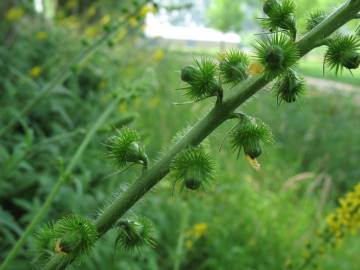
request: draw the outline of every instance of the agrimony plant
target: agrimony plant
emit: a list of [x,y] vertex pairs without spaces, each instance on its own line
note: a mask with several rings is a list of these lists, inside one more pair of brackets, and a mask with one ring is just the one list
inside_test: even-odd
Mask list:
[[[218,68],[215,62],[208,60],[197,62],[195,66],[189,66],[183,69],[181,77],[188,85],[184,93],[196,101],[213,96],[217,96],[218,100],[211,111],[194,125],[191,129],[168,150],[160,160],[150,167],[121,195],[100,214],[93,223],[99,236],[114,228],[121,218],[132,206],[167,174],[174,165],[177,158],[181,157],[181,153],[195,148],[221,124],[230,119],[234,119],[234,111],[242,104],[271,81],[277,76],[285,76],[285,79],[289,79],[289,73],[299,58],[314,48],[324,44],[324,40],[340,27],[356,17],[360,9],[360,0],[349,0],[332,14],[324,19],[322,23],[318,25],[296,42],[296,31],[293,13],[294,8],[293,1],[285,0],[281,2],[275,1],[265,1],[268,6],[263,8],[268,17],[266,23],[275,33],[264,41],[260,41],[257,46],[257,56],[260,62],[265,67],[264,71],[254,74],[233,88],[231,95],[227,96],[220,83],[216,79]],[[261,142],[269,139],[269,130],[259,121],[247,117],[240,117],[238,129],[231,135],[236,150],[244,149],[244,154],[254,157],[261,155]],[[44,269],[62,269],[72,262],[65,261],[61,254],[55,254],[46,265]],[[285,99],[292,101],[294,97],[288,99],[287,91],[281,90]],[[181,167],[178,171],[184,171],[185,165],[179,162]],[[188,175],[184,173],[182,180]],[[278,20],[281,14],[283,20]],[[286,33],[277,33],[281,31]]]

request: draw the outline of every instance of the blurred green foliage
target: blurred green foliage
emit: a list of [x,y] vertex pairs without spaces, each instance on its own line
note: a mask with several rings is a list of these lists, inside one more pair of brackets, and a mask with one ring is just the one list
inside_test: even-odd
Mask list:
[[[303,259],[306,243],[323,224],[325,215],[336,205],[336,199],[352,187],[360,178],[359,158],[360,154],[360,112],[358,92],[346,94],[309,88],[300,102],[292,105],[278,107],[274,93],[264,90],[241,108],[247,113],[260,118],[273,128],[276,143],[266,149],[264,156],[260,160],[262,170],[256,173],[243,158],[238,160],[227,142],[218,150],[233,123],[227,123],[209,137],[209,144],[218,168],[217,180],[205,193],[173,192],[174,179],[167,178],[127,214],[144,214],[153,221],[157,230],[156,247],[129,254],[114,248],[115,231],[111,231],[98,242],[92,256],[78,269],[213,269],[220,270],[255,269],[259,270],[284,269],[287,260],[297,262]],[[140,96],[122,103],[116,112],[91,143],[67,186],[63,187],[45,222],[72,213],[93,217],[99,206],[105,205],[124,190],[141,171],[141,167],[110,177],[114,169],[106,158],[104,142],[112,133],[117,122],[125,117],[135,118],[133,125],[140,131],[152,162],[159,158],[177,132],[192,123],[207,112],[211,106],[211,101],[183,106],[174,106],[172,102],[185,99],[175,89],[182,87],[179,76],[180,68],[192,62],[191,55],[178,52],[167,52],[162,48],[152,48],[141,36],[141,31],[133,31],[130,26],[120,31],[120,39],[99,49],[93,57],[75,69],[70,77],[50,96],[38,105],[28,118],[22,120],[13,132],[0,141],[0,262],[39,208],[64,166],[69,161],[87,129],[111,100],[113,91],[136,91]],[[108,11],[107,0],[97,6],[96,13],[92,19],[86,17],[91,12],[86,4],[79,13],[67,10],[65,1],[59,1],[60,8],[54,24],[45,23],[43,18],[27,12],[14,21],[1,20],[0,73],[0,120],[1,126],[17,114],[25,102],[31,99],[47,81],[84,46],[79,35],[91,43],[103,31],[99,24]],[[343,245],[322,257],[319,263],[324,270],[357,270],[360,260],[357,255],[360,248],[359,240],[350,237]],[[31,264],[33,237],[14,263],[10,269],[39,269]]]

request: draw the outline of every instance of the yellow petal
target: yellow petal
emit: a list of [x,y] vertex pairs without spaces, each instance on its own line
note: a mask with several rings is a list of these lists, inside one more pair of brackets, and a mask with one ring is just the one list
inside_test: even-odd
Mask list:
[[248,155],[245,156],[245,157],[248,162],[256,171],[260,171],[261,167],[260,163],[255,159],[252,158]]
[[252,76],[260,74],[264,72],[265,68],[262,64],[256,61],[255,62],[251,62],[248,68],[248,74],[250,75],[254,75]]

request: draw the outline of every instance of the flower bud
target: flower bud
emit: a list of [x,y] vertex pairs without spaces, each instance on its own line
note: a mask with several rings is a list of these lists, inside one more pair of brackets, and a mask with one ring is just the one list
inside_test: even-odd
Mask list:
[[244,154],[254,160],[262,154],[261,142],[272,142],[272,134],[270,128],[266,125],[261,120],[244,115],[242,115],[238,124],[235,129],[231,132],[230,137],[233,149],[239,155],[242,149],[244,150]]
[[197,76],[199,72],[192,66],[187,66],[181,69],[181,80],[185,82],[190,83],[193,81],[194,81],[195,77]]
[[137,163],[147,167],[148,163],[148,158],[143,147],[140,145],[139,141],[140,137],[136,131],[125,127],[120,130],[118,130],[116,135],[112,136],[108,141],[107,146],[109,150],[109,157],[114,160],[117,166],[124,167],[128,163]]
[[189,85],[183,89],[185,89],[185,94],[196,101],[213,96],[220,96],[219,92],[223,92],[221,86],[217,83],[216,78],[217,70],[217,66],[212,60],[208,59],[203,59],[200,61],[196,61],[196,67],[190,66],[185,67],[181,71],[181,79]]
[[200,188],[202,180],[199,177],[200,173],[197,173],[193,170],[189,170],[186,174],[184,178],[185,187],[192,190],[196,190],[196,189]]
[[354,35],[342,35],[340,34],[335,37],[327,41],[328,49],[326,53],[324,61],[327,66],[331,69],[335,69],[335,73],[338,74],[338,72],[343,70],[343,68],[349,69],[349,70],[358,68],[360,63],[360,58],[359,54],[360,50],[360,38]]
[[277,82],[275,83],[273,88],[274,88],[277,94],[279,104],[282,101],[289,103],[295,102],[299,95],[303,93],[304,92],[305,84],[303,78],[301,78],[294,72],[296,71],[289,70],[288,72],[278,78]]
[[270,69],[280,69],[283,67],[284,61],[284,54],[282,48],[281,48],[278,46],[270,46],[265,53],[264,58],[265,61]]
[[96,241],[97,237],[97,231],[93,223],[86,218],[73,215],[62,218],[55,223],[45,226],[36,236],[36,248],[39,254],[38,261],[45,263],[51,258],[51,254],[58,253],[65,254],[70,261],[81,258],[88,255]]
[[205,152],[202,146],[198,146],[200,147],[190,148],[183,151],[177,155],[171,164],[170,170],[175,179],[181,183],[182,187],[192,190],[196,190],[200,188],[205,186],[208,182],[214,178],[215,165],[210,155]]
[[272,78],[281,74],[285,72],[290,68],[295,65],[299,57],[299,51],[297,47],[295,42],[290,39],[287,35],[281,34],[276,34],[271,37],[269,37],[264,40],[260,40],[255,46],[257,53],[257,58],[261,65],[265,67],[265,73],[268,77]]
[[257,141],[256,143],[247,145],[244,145],[244,151],[245,155],[247,155],[251,157],[252,159],[256,159],[257,158],[261,155],[262,151],[260,144]]
[[154,230],[152,222],[148,219],[144,217],[138,217],[128,220],[120,220],[115,226],[119,228],[117,237],[114,245],[120,245],[123,250],[130,251],[137,249],[145,245],[153,246],[155,244],[154,237]]
[[318,10],[317,11],[311,12],[309,15],[309,16],[306,21],[306,30],[309,31],[316,27],[318,25],[326,18],[326,14],[324,11]]
[[266,0],[263,6],[263,11],[267,16],[271,17],[271,16],[273,12],[277,7],[278,9],[280,5],[279,4],[276,0]]
[[360,63],[360,54],[356,53],[357,52],[353,52],[351,53],[346,54],[348,55],[344,55],[344,60],[343,58],[342,64],[345,68],[350,69],[357,69],[359,67]]
[[230,50],[220,55],[221,59],[219,66],[220,72],[222,76],[226,83],[230,83],[234,85],[244,80],[248,77],[247,70],[249,64],[249,60],[245,53],[235,50]]

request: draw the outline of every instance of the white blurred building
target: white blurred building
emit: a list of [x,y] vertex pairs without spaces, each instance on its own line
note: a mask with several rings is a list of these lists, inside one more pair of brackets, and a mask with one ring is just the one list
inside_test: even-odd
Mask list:
[[240,46],[241,37],[235,33],[223,33],[214,29],[196,25],[180,26],[175,26],[160,17],[157,17],[152,14],[147,15],[146,22],[145,36],[154,40],[154,43],[158,45],[164,45],[172,47],[202,48],[236,48]]

